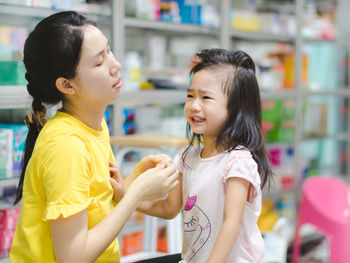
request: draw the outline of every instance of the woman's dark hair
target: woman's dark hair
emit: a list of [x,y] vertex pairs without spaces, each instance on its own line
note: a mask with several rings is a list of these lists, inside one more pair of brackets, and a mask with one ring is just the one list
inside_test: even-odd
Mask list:
[[[254,159],[258,165],[258,171],[261,177],[262,182],[261,187],[263,188],[266,183],[270,184],[270,180],[272,173],[270,164],[266,150],[263,136],[261,128],[262,122],[261,104],[259,88],[255,73],[255,65],[251,57],[241,50],[207,49],[196,54],[193,67],[190,73],[191,76],[201,70],[209,68],[219,70],[226,73],[223,81],[222,90],[228,99],[227,110],[228,114],[226,122],[217,137],[216,144],[216,148],[221,151],[232,151],[239,145],[243,146],[251,152]],[[183,153],[182,158],[185,164],[185,158],[189,150],[193,145],[202,143],[202,134],[194,134],[190,126],[187,122],[186,132],[189,142],[189,146]]]
[[29,93],[33,98],[32,105],[32,111],[26,119],[26,123],[29,129],[26,140],[24,153],[22,159],[22,169],[14,205],[18,203],[22,197],[24,177],[26,168],[33,151],[36,140],[42,127],[47,121],[39,118],[45,118],[46,105],[53,105],[57,104],[63,100],[63,96],[56,87],[56,78],[63,77],[69,79],[74,78],[79,60],[84,36],[82,28],[86,25],[95,25],[95,23],[73,11],[64,11],[52,15],[42,20],[29,35],[24,46],[24,56],[23,60],[26,70],[27,89]]

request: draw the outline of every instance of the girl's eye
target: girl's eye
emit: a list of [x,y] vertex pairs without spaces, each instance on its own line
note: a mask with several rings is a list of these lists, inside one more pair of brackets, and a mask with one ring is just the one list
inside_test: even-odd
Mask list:
[[187,98],[192,98],[194,97],[190,94],[187,94]]
[[211,99],[211,98],[207,96],[203,96],[203,99]]

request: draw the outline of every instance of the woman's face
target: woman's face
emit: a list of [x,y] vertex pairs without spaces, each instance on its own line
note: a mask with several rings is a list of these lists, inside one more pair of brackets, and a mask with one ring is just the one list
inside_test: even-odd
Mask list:
[[99,29],[91,25],[84,26],[84,37],[79,64],[77,68],[77,76],[70,82],[74,88],[75,92],[75,98],[82,102],[87,106],[96,107],[103,106],[103,107],[114,101],[120,97],[122,84],[120,71],[121,67],[120,63],[116,61],[109,47],[108,41]]

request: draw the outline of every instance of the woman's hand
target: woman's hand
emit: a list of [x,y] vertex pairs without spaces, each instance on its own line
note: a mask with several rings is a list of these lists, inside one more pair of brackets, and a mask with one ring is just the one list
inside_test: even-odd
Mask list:
[[109,162],[110,182],[112,186],[114,192],[113,196],[113,200],[117,203],[119,202],[124,195],[125,194],[124,185],[123,179],[119,169],[116,164],[110,161]]
[[138,176],[130,186],[129,190],[138,195],[139,195],[140,201],[147,200],[152,200],[162,198],[166,194],[172,189],[179,184],[178,180],[179,172],[172,164],[168,163],[161,162],[155,167],[149,169]]
[[158,154],[154,155],[149,155],[145,157],[139,162],[137,164],[133,172],[134,173],[138,176],[147,170],[151,168],[157,167],[156,166],[156,165],[162,162],[165,164],[167,164],[171,163],[171,159],[168,155],[164,154]]

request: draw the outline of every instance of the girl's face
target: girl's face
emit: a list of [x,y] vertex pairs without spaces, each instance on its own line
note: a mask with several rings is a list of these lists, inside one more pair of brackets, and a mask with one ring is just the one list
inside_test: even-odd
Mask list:
[[76,98],[81,102],[92,107],[105,106],[114,101],[120,97],[122,84],[120,71],[121,67],[120,63],[116,61],[109,47],[108,41],[97,27],[90,25],[84,26],[84,39],[82,45],[81,55],[76,76],[71,82],[74,88]]
[[201,134],[205,137],[212,137],[215,139],[226,121],[227,115],[227,97],[223,93],[221,88],[223,79],[223,74],[220,74],[217,69],[204,69],[195,73],[192,78],[189,89],[187,91],[187,97],[184,109],[185,116],[188,122],[191,126],[193,132],[197,134]]

